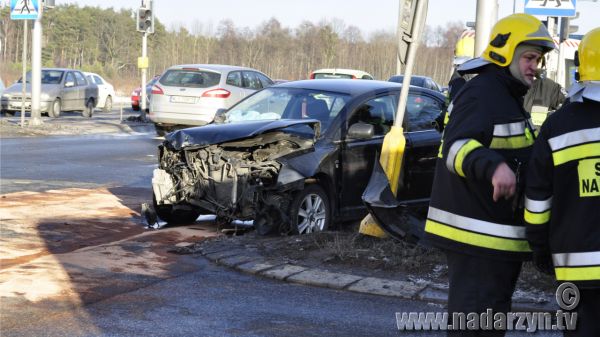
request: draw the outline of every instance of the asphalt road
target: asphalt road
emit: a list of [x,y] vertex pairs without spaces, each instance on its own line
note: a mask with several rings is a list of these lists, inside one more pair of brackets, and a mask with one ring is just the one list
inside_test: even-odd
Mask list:
[[[30,258],[0,268],[1,336],[12,336],[396,336],[444,336],[444,333],[396,331],[395,313],[401,311],[444,311],[439,305],[286,283],[240,273],[212,264],[200,256],[176,256],[167,252],[170,245],[189,240],[192,234],[182,235],[183,231],[203,230],[202,236],[209,236],[210,223],[199,229],[197,224],[174,232],[160,231],[94,243],[89,239],[81,243],[86,247],[72,250],[49,249],[39,255],[27,253]],[[22,233],[22,241],[29,240],[31,233],[38,233],[43,246],[56,236],[43,235],[44,225],[55,211],[51,208],[39,210],[37,204],[24,202],[28,196],[24,191],[35,191],[37,196],[59,195],[54,204],[71,203],[74,208],[89,207],[89,212],[95,211],[93,206],[85,205],[85,199],[72,197],[70,193],[83,193],[89,190],[103,203],[107,199],[97,191],[103,188],[133,190],[128,205],[143,201],[149,191],[152,169],[156,166],[155,148],[159,141],[151,134],[138,135],[106,135],[1,139],[0,145],[0,185],[4,200],[12,200],[11,208],[22,207],[3,223],[4,247],[18,247],[11,239],[19,237],[16,229],[28,218],[27,211],[48,214],[33,222],[35,231]],[[84,223],[89,228],[100,226],[100,233],[114,230],[115,222],[101,222],[118,210],[124,210],[124,205],[103,206],[104,214],[70,220],[64,224]],[[61,273],[60,290],[44,289],[44,277],[51,285],[55,280],[46,270],[50,264]],[[135,227],[135,219],[120,215],[119,219]],[[63,232],[59,235],[68,236],[75,230]],[[10,284],[18,290],[7,289]],[[39,289],[35,296],[29,292]]]

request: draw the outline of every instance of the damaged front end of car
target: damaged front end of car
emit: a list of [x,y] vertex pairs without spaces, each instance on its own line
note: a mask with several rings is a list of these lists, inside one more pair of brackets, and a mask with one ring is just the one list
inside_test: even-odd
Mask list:
[[[206,144],[204,132],[193,133],[199,128],[176,131],[184,134],[171,134],[159,148],[159,167],[155,169],[152,182],[155,201],[154,205],[160,218],[171,218],[172,222],[181,222],[173,218],[173,212],[191,211],[200,214],[216,214],[218,222],[229,222],[235,219],[242,220],[254,220],[254,224],[258,231],[266,234],[276,229],[283,231],[289,230],[286,226],[289,222],[288,208],[291,192],[302,188],[306,177],[287,167],[285,158],[314,150],[314,145],[318,131],[318,123],[301,123],[314,128],[312,137],[308,137],[283,130],[287,127],[297,126],[297,122],[290,125],[280,123],[240,137],[240,133],[236,133],[231,139],[211,144]],[[218,132],[218,127],[211,131]],[[222,139],[228,138],[221,134]]]

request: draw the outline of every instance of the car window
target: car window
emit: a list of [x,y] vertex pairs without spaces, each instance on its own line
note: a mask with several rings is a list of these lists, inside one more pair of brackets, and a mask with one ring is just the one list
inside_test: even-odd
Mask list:
[[65,83],[65,84],[69,82],[72,82],[74,86],[75,84],[76,86],[75,78],[74,74],[72,72],[68,72],[66,76]]
[[197,88],[205,88],[218,85],[221,77],[220,73],[190,69],[170,69],[159,79],[159,83],[168,86],[188,87]]
[[407,102],[406,113],[408,120],[408,131],[415,131],[432,129],[432,123],[440,113],[443,107],[442,103],[429,96],[422,94],[409,94]]
[[349,126],[356,123],[360,123],[369,124],[374,126],[374,136],[383,136],[389,131],[392,126],[397,106],[395,97],[392,95],[388,95],[371,99],[361,104],[353,113],[349,121]]
[[78,86],[83,86],[88,84],[88,83],[83,75],[79,72],[74,72],[74,73],[77,83]]
[[318,119],[321,123],[321,130],[326,130],[330,123],[339,113],[344,107],[350,99],[349,95],[294,88],[285,88],[269,87],[249,97],[233,107],[227,114],[227,122],[235,122],[253,120],[276,119]]
[[98,76],[93,76],[94,82],[99,85],[103,85],[104,83],[100,77]]
[[263,88],[265,88],[273,85],[274,83],[273,81],[266,76],[260,73],[255,73],[256,75],[259,79],[261,83]]
[[242,79],[241,72],[239,71],[235,71],[229,73],[226,80],[226,84],[238,87],[242,87]]
[[[63,77],[64,72],[63,71],[53,70],[42,70],[42,77],[41,82],[44,84],[60,84]],[[27,73],[27,82],[30,82],[30,80],[31,72]]]
[[353,75],[347,74],[342,74],[338,73],[334,74],[328,73],[314,73],[314,79],[352,79],[353,77]]
[[243,81],[243,85],[245,88],[257,90],[262,89],[263,87],[260,81],[254,72],[253,72],[246,71],[242,72]]

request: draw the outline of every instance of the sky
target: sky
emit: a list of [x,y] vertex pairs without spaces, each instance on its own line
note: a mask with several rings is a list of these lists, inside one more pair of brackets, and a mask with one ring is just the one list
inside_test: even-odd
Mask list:
[[[382,30],[395,32],[398,13],[399,0],[220,0],[216,1],[196,0],[153,0],[156,16],[165,24],[167,29],[183,25],[192,30],[195,23],[199,23],[205,28],[211,25],[215,28],[221,20],[231,19],[237,27],[245,27],[254,28],[273,17],[277,19],[284,27],[295,28],[303,21],[307,20],[316,23],[322,20],[341,19],[347,25],[358,26],[367,38],[370,33]],[[448,22],[457,21],[466,22],[475,20],[476,0],[429,0],[427,24],[431,26],[445,26]],[[577,0],[577,9],[581,16],[570,24],[579,26],[579,31],[575,34],[583,34],[592,29],[600,26],[600,0]],[[89,5],[94,6],[119,8],[138,8],[142,0],[55,0],[56,4],[76,3],[82,6]],[[513,3],[517,12],[522,12],[525,0],[498,0],[499,6],[498,14],[499,18],[513,13]]]

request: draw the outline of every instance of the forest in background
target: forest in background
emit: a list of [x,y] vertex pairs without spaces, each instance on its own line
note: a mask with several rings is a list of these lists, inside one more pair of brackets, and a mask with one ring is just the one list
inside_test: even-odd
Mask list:
[[[148,55],[150,59],[149,77],[158,74],[171,65],[190,63],[213,63],[246,66],[260,70],[274,79],[294,80],[307,78],[311,71],[321,68],[347,68],[364,70],[374,75],[376,79],[386,80],[396,72],[396,54],[397,44],[395,32],[379,31],[365,37],[358,27],[346,24],[340,19],[316,22],[305,21],[295,28],[286,27],[273,18],[252,28],[238,27],[230,20],[222,20],[215,26],[196,21],[185,27],[167,27],[155,18],[155,33],[148,37]],[[112,82],[116,89],[127,95],[131,89],[139,85],[139,72],[136,59],[141,55],[141,33],[135,31],[135,18],[133,10],[104,9],[97,7],[80,7],[76,5],[60,5],[55,8],[44,12],[42,61],[44,67],[70,67],[99,73]],[[414,74],[429,76],[442,85],[447,84],[450,74],[454,46],[465,26],[460,22],[454,22],[446,26],[426,27],[423,42],[419,47]],[[23,34],[23,22],[10,20],[9,7],[0,8],[0,74],[7,85],[20,77]]]

